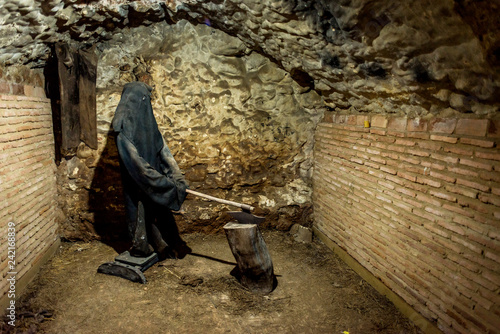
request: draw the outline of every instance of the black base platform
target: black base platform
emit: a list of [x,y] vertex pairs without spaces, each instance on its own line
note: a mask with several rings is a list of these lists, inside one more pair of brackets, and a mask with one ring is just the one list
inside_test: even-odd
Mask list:
[[137,257],[130,255],[129,251],[126,251],[117,256],[113,262],[108,262],[100,265],[97,271],[99,273],[121,277],[131,281],[144,284],[147,282],[143,272],[159,261],[157,253],[154,253],[146,257]]

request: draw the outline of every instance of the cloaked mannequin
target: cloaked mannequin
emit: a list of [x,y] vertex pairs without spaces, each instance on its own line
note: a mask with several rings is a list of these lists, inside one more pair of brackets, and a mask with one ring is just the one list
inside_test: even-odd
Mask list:
[[116,134],[116,143],[120,159],[121,172],[123,184],[128,227],[132,241],[131,256],[148,256],[155,250],[161,258],[172,257],[181,257],[191,251],[180,238],[171,210],[179,210],[186,196],[187,185],[183,176],[160,132],[153,113],[150,97],[152,88],[145,83],[137,81],[125,84],[121,98],[112,122],[113,128]]

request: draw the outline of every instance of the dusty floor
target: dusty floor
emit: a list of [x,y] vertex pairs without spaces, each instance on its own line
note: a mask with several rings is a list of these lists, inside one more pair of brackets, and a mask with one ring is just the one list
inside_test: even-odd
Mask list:
[[[30,287],[28,295],[18,313],[17,333],[111,333],[115,334],[140,333],[319,333],[419,333],[417,329],[386,299],[374,290],[321,243],[306,244],[295,242],[288,233],[264,231],[263,235],[270,251],[278,281],[278,287],[268,296],[255,295],[241,288],[238,282],[229,274],[236,264],[224,235],[185,235],[184,238],[194,253],[180,260],[166,260],[156,264],[145,273],[148,283],[144,285],[97,273],[96,269],[101,263],[111,261],[117,254],[114,249],[100,242],[62,244],[60,253],[43,268],[39,277]],[[14,333],[5,323],[2,331]]]

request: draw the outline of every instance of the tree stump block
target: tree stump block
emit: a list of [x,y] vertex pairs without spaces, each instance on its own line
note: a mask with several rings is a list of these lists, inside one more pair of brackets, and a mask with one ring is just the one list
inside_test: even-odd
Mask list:
[[243,224],[235,222],[225,224],[224,228],[230,248],[237,262],[237,271],[236,276],[244,287],[255,293],[261,293],[266,294],[271,292],[276,287],[276,281],[273,269],[273,264],[266,245],[257,224]]

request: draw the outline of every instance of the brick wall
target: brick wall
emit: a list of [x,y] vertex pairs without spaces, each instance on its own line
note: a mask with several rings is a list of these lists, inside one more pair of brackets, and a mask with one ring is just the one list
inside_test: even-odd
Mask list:
[[369,116],[328,114],[316,130],[314,188],[315,228],[334,242],[416,310],[445,333],[500,333],[500,178],[500,121],[491,119],[455,119],[437,118],[428,120],[378,115]]
[[41,87],[4,82],[0,82],[0,279],[0,314],[4,313],[6,304],[9,300],[7,293],[9,289],[7,278],[11,278],[8,254],[8,224],[12,221],[15,225],[16,235],[15,258],[16,297],[19,297],[20,291],[34,275],[48,253],[53,252],[57,247],[57,225],[55,221],[56,195],[56,188],[54,154],[54,145],[50,102]]

